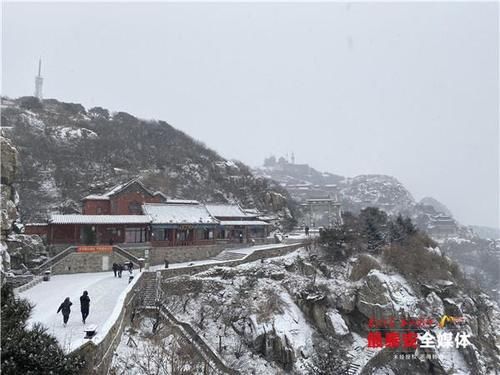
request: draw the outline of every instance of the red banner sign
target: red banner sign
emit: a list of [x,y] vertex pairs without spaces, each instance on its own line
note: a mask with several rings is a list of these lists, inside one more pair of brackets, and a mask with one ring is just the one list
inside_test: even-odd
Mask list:
[[91,253],[108,253],[112,252],[113,247],[111,246],[79,246],[77,250],[77,252]]

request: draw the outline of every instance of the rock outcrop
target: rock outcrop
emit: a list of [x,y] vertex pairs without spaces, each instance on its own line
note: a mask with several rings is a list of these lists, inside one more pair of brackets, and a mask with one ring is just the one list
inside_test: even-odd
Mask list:
[[1,164],[1,203],[0,244],[0,250],[1,262],[0,267],[2,274],[2,284],[4,280],[4,273],[10,271],[11,265],[11,258],[8,252],[8,245],[6,240],[9,235],[14,229],[14,224],[19,217],[17,207],[19,200],[14,184],[19,165],[18,152],[6,138],[0,136]]
[[370,318],[374,317],[379,319],[393,317],[402,311],[413,314],[414,316],[417,299],[413,291],[403,278],[397,275],[390,276],[385,274],[378,270],[371,270],[368,274],[359,290],[356,305],[357,308],[365,317]]

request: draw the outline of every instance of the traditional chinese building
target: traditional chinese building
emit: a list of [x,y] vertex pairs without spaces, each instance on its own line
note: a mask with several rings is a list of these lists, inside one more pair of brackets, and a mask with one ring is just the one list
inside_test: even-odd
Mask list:
[[204,205],[194,201],[187,201],[173,200],[165,203],[157,204],[144,204],[142,207],[144,214],[150,218],[152,234],[151,239],[152,246],[157,247],[180,246],[205,245],[215,243],[215,233],[219,225],[219,221],[212,216]]
[[260,214],[257,210],[243,210],[239,205],[233,204],[207,204],[206,207],[209,213],[215,218],[220,221],[219,229],[217,233],[217,238],[221,240],[247,242],[252,239],[263,238],[267,237],[269,224],[263,221],[258,218]]
[[142,215],[142,204],[147,203],[158,203],[166,201],[166,197],[160,192],[153,192],[146,188],[141,181],[136,179],[127,183],[119,185],[115,187],[107,193],[100,195],[90,195],[83,198],[83,208],[82,213],[85,215]]
[[48,245],[60,247],[74,245],[112,245],[156,247],[195,246],[213,244],[217,242],[246,242],[251,239],[267,237],[269,224],[258,219],[259,212],[255,210],[244,211],[236,204],[215,204],[205,205],[195,200],[170,200],[160,192],[154,192],[145,187],[143,183],[136,179],[124,184],[120,184],[104,194],[87,196],[82,199],[82,214],[52,214],[46,223],[26,224],[26,232],[46,235]]
[[458,227],[456,221],[450,216],[442,214],[431,217],[431,218],[428,230],[431,235],[437,237],[445,237],[454,235],[458,232]]

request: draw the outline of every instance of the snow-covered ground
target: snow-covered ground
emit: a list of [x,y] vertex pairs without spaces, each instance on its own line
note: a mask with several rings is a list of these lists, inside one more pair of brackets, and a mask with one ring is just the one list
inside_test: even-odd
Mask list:
[[[112,272],[101,272],[97,273],[85,273],[65,275],[53,275],[50,281],[41,283],[26,291],[19,294],[20,298],[25,298],[35,305],[28,323],[31,325],[37,322],[41,323],[48,328],[48,332],[56,337],[63,349],[67,351],[72,351],[85,342],[84,326],[81,318],[79,298],[84,290],[88,291],[90,299],[90,312],[85,325],[96,324],[98,330],[104,326],[107,321],[112,315],[121,294],[128,287],[128,273],[124,273],[122,278],[115,278]],[[67,326],[64,327],[62,313],[56,314],[57,309],[67,296],[72,301],[71,312]]]

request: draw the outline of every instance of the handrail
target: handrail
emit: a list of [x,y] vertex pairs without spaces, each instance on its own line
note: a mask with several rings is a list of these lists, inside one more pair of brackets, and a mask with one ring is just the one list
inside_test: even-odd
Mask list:
[[240,372],[229,367],[221,357],[217,355],[214,351],[188,323],[180,321],[172,314],[164,304],[159,304],[160,310],[167,318],[175,324],[183,328],[184,330],[198,346],[216,365],[220,370],[228,374],[235,375],[241,374]]
[[123,256],[137,265],[141,265],[141,261],[137,257],[120,247],[115,245],[113,245],[113,251],[114,251]]
[[77,251],[77,246],[69,246],[69,247],[55,255],[54,257],[50,258],[40,265],[34,268],[33,269],[34,273],[38,274],[50,266],[52,266],[70,254]]

